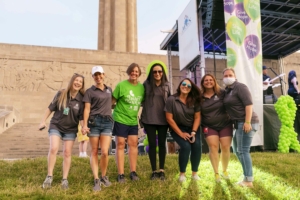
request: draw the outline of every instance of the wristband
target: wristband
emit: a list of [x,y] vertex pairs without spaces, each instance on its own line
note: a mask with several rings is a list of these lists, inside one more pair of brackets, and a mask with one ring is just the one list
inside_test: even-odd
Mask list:
[[194,133],[198,132],[196,130],[192,130],[191,132],[196,132]]
[[196,133],[197,132],[193,131],[190,133],[196,135]]
[[251,122],[245,121],[245,123],[250,124],[251,124]]

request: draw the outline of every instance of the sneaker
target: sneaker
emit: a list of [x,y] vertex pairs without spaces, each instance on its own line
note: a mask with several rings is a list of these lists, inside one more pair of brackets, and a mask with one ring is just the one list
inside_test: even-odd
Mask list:
[[94,182],[93,192],[94,191],[101,191],[101,183],[99,179],[95,179]]
[[110,185],[113,183],[110,182],[107,176],[103,176],[100,180],[101,184],[102,184],[106,187],[112,186]]
[[236,184],[240,186],[240,187],[244,187],[253,188],[253,183],[251,182],[241,181]]
[[179,178],[179,182],[185,182],[186,180],[186,179],[185,175],[180,175]]
[[219,174],[217,172],[215,175],[215,181],[218,183],[221,181],[220,178]]
[[196,181],[200,180],[200,176],[199,178],[198,174],[195,174],[194,176],[193,174],[191,178]]
[[136,181],[140,179],[139,178],[136,172],[134,171],[133,170],[130,174],[130,178],[132,181]]
[[63,179],[62,181],[61,188],[65,190],[69,188],[68,185],[68,180],[67,179]]
[[223,178],[227,180],[231,178],[230,177],[227,171],[224,171],[221,175]]
[[47,176],[44,182],[43,181],[43,186],[42,186],[44,189],[51,188],[52,180],[53,182],[53,177],[51,176]]
[[125,181],[125,175],[123,174],[119,174],[117,178],[117,181],[120,183],[125,183],[126,179]]
[[151,180],[155,180],[159,178],[159,173],[157,172],[152,172],[150,179]]
[[165,179],[165,174],[162,170],[161,172],[160,170],[159,175],[160,180],[164,181]]

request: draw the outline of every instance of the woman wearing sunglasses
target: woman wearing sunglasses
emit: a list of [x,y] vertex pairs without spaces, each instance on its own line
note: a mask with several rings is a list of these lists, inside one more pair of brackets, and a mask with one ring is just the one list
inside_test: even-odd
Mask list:
[[[150,63],[147,68],[148,74],[146,81],[144,82],[145,94],[143,105],[143,108],[141,116],[141,120],[148,138],[149,144],[149,156],[152,172],[150,179],[153,180],[158,178],[162,180],[165,180],[164,166],[166,154],[166,138],[168,127],[164,111],[165,104],[167,99],[170,95],[170,86],[166,74],[166,67],[164,63],[160,61],[156,60]],[[159,171],[157,171],[156,160],[156,133],[157,131],[157,136],[159,151]]]
[[[87,133],[90,141],[91,148],[91,152],[90,163],[94,178],[94,184],[93,191],[101,191],[101,184],[107,187],[111,185],[111,183],[106,175],[108,163],[108,153],[111,142],[112,130],[113,123],[112,116],[111,107],[112,97],[111,95],[113,90],[104,83],[105,77],[104,69],[100,66],[94,66],[92,69],[92,76],[94,80],[95,84],[88,89],[87,90],[84,96],[83,101],[85,104],[83,122],[83,133]],[[100,143],[101,149],[101,158],[99,164],[98,157],[98,149]],[[98,165],[100,166],[101,172],[101,176],[99,179],[99,169]]]
[[227,68],[223,70],[223,81],[226,86],[225,91],[226,91],[225,96],[223,101],[226,109],[231,119],[234,123],[235,132],[233,138],[233,150],[240,162],[242,166],[244,178],[237,184],[243,187],[253,187],[253,179],[252,162],[250,152],[250,148],[254,134],[258,128],[258,124],[259,122],[257,114],[254,111],[253,113],[252,104],[253,106],[251,93],[246,85],[237,81],[234,70],[231,68]]
[[53,116],[50,122],[49,131],[48,129],[49,135],[50,144],[48,156],[48,174],[43,184],[42,188],[50,188],[53,180],[53,172],[54,166],[56,162],[56,157],[59,147],[60,140],[63,140],[63,170],[62,189],[68,189],[68,182],[67,178],[71,164],[71,158],[72,148],[78,131],[78,127],[79,121],[83,126],[82,121],[82,115],[84,107],[82,101],[84,93],[84,77],[78,74],[74,74],[69,82],[67,89],[63,89],[57,92],[53,100],[46,110],[43,118],[39,126],[39,130],[43,130],[46,126],[46,121],[52,112],[54,112]]
[[214,76],[210,74],[207,74],[202,77],[201,84],[202,99],[201,106],[201,123],[203,131],[202,131],[206,139],[206,141],[209,147],[209,157],[215,174],[215,178],[216,182],[220,182],[220,178],[218,169],[219,167],[219,148],[221,145],[221,158],[223,173],[221,174],[224,179],[229,179],[229,176],[227,172],[227,167],[229,162],[230,156],[230,149],[232,138],[232,131],[233,133],[232,123],[225,109],[223,102],[225,91],[221,89],[216,80]]
[[169,97],[167,100],[165,108],[166,114],[166,118],[171,128],[171,134],[174,139],[180,147],[179,156],[179,164],[180,172],[179,181],[183,183],[186,179],[185,173],[189,158],[190,156],[192,171],[192,180],[201,180],[197,174],[198,168],[200,163],[202,150],[200,130],[199,130],[201,114],[200,116],[200,102],[201,96],[200,89],[189,79],[185,77],[180,83],[177,89],[177,93]]

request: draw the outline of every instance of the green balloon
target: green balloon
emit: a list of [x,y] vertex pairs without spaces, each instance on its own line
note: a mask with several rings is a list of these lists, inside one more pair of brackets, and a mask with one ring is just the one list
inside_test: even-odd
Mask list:
[[254,66],[256,70],[259,74],[262,74],[262,67],[261,66],[263,65],[262,60],[262,55],[260,54],[254,58]]
[[248,15],[252,20],[255,20],[259,18],[260,16],[260,0],[244,0],[244,9]]
[[244,23],[238,17],[234,16],[231,16],[226,25],[226,31],[231,40],[236,44],[236,45],[241,46],[243,42],[246,35],[246,27]]
[[237,56],[235,51],[231,48],[227,48],[227,67],[234,68],[237,62]]

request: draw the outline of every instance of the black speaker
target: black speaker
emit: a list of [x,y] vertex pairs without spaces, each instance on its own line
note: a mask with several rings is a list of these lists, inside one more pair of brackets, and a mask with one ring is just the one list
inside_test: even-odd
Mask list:
[[223,0],[207,0],[207,6],[206,17],[204,26],[211,29],[218,29],[225,30],[225,24],[224,13],[224,9]]

